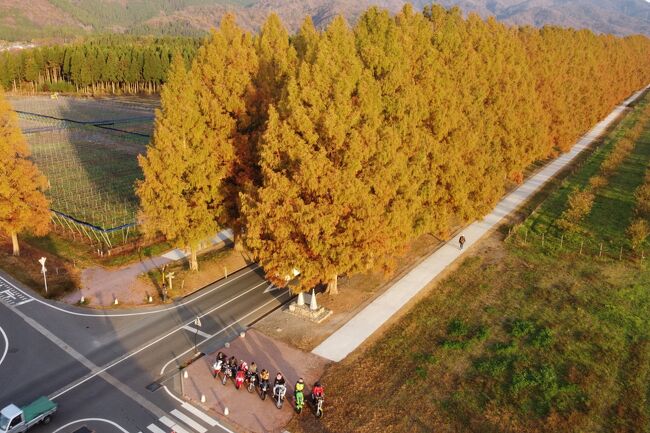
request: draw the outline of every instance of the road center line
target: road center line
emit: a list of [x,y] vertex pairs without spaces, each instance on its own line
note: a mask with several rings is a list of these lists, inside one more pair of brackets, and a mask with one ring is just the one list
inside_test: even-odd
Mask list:
[[44,301],[33,296],[21,289],[1,275],[0,279],[14,289],[33,300],[49,308],[62,312],[66,314],[84,317],[102,318],[111,317],[125,317],[158,314],[175,310],[179,308],[184,307],[206,296],[232,282],[258,269],[260,266],[256,264],[246,271],[239,275],[222,280],[219,284],[212,288],[206,290],[195,297],[170,307],[165,308],[152,311],[145,311],[134,313],[104,313],[100,312],[96,314],[90,313],[80,313],[62,308]]

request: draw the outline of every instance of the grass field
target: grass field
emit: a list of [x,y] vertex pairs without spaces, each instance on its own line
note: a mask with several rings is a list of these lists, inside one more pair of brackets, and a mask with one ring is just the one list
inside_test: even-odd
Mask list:
[[[377,340],[326,371],[323,382],[326,387],[325,417],[319,421],[306,412],[293,420],[287,428],[291,432],[543,432],[650,432],[650,268],[647,260],[621,260],[578,253],[570,249],[552,249],[535,242],[524,243],[515,236],[505,242],[498,231],[470,253],[470,257]],[[584,222],[584,231],[597,242],[623,243],[634,204],[631,197],[648,164],[650,124],[632,152],[611,178],[609,185],[597,194],[592,211]],[[611,144],[608,140],[553,192],[523,225],[537,234],[554,230],[554,221],[563,211],[569,189],[594,174]],[[628,116],[614,137],[631,125]]]

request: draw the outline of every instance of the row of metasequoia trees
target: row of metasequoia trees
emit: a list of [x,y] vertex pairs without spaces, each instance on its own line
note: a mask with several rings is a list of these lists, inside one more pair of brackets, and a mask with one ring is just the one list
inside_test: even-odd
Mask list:
[[84,42],[66,45],[57,45],[11,52],[0,53],[0,85],[7,89],[70,91],[77,91],[97,93],[137,93],[141,91],[156,92],[165,80],[169,66],[172,52],[179,52],[184,58],[188,66],[195,54],[199,44],[198,39],[177,37],[155,38],[138,38],[120,35],[90,39]]
[[276,16],[270,16],[258,36],[242,31],[229,16],[207,38],[188,71],[183,62],[173,61],[168,82],[163,88],[153,141],[140,161],[145,179],[136,187],[141,200],[143,227],[150,233],[159,232],[192,250],[191,267],[197,269],[196,251],[199,241],[228,226],[234,229],[237,244],[243,243],[255,254],[274,283],[283,284],[295,268],[301,272],[299,286],[302,290],[323,282],[335,293],[337,277],[378,267],[391,268],[391,259],[413,238],[425,232],[445,236],[456,225],[488,213],[502,195],[508,180],[522,181],[522,171],[534,161],[568,150],[574,141],[630,93],[646,85],[650,78],[650,41],[644,37],[619,38],[562,28],[515,28],[471,15],[465,19],[458,10],[432,6],[417,14],[408,6],[395,16],[376,8],[369,9],[351,29],[341,17],[319,33],[308,18],[296,35],[290,36]]

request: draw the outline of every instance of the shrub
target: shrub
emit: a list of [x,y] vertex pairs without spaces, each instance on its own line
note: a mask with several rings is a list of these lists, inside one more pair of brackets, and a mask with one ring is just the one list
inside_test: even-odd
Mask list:
[[520,319],[515,319],[512,323],[510,331],[510,335],[517,338],[526,336],[534,332],[535,328],[535,324],[531,321]]
[[448,324],[447,331],[448,335],[452,336],[461,337],[467,335],[469,331],[469,328],[465,322],[460,319],[454,319]]
[[604,187],[608,184],[608,181],[606,177],[601,175],[595,175],[589,179],[589,183],[592,190],[596,190],[600,189]]
[[569,231],[578,231],[581,220],[590,213],[595,197],[592,191],[585,190],[583,191],[577,190],[569,195],[567,206],[567,209],[563,212],[558,221],[558,226]]
[[636,208],[637,214],[641,217],[646,218],[650,217],[650,183],[646,179],[646,183],[637,188],[635,194],[636,204]]
[[648,221],[642,218],[636,218],[628,228],[627,231],[633,249],[638,250],[643,244],[647,238],[650,234],[650,226],[648,223]]

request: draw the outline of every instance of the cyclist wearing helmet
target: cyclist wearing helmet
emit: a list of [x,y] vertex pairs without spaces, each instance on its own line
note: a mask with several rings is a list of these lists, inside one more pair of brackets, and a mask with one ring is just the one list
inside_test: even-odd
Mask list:
[[278,372],[275,378],[274,383],[274,387],[278,385],[285,385],[285,379],[281,372]]
[[294,390],[295,388],[295,393],[302,392],[304,389],[304,382],[303,378],[299,378],[299,379],[296,384]]
[[312,395],[311,393],[312,401],[316,401],[316,399],[320,397],[320,398],[324,397],[324,389],[319,381],[317,381],[314,385],[312,389]]
[[260,373],[260,381],[264,381],[268,382],[270,377],[270,376],[269,372],[265,369],[262,369]]
[[240,371],[247,372],[248,370],[248,365],[245,361],[241,360],[241,362],[239,368]]

